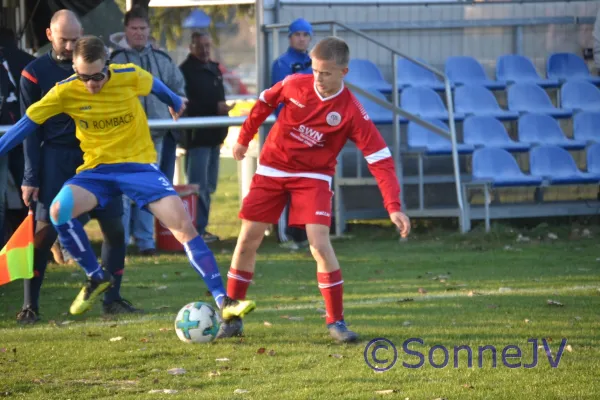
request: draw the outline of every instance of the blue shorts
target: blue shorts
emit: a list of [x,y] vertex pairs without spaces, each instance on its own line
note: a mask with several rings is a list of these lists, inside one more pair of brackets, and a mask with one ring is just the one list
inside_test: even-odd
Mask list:
[[[76,175],[76,171],[79,166],[83,164],[82,151],[78,148],[61,145],[43,144],[41,155],[39,177],[39,192],[35,215],[36,220],[50,223],[49,210],[52,202],[63,186],[69,179]],[[89,212],[89,217],[98,219],[109,218],[117,218],[123,216],[123,205],[121,199],[116,198],[102,207],[98,207]]]
[[105,207],[112,200],[124,194],[136,203],[139,208],[144,208],[151,203],[165,197],[177,194],[170,182],[162,172],[153,164],[129,163],[121,163],[117,164],[103,164],[89,170],[85,170],[68,180],[64,185],[74,185],[85,189],[93,194],[96,198],[100,207]]

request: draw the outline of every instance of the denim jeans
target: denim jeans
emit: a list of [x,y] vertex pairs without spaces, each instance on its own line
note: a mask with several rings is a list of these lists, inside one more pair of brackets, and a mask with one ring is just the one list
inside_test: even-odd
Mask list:
[[[132,235],[137,246],[140,251],[155,249],[154,232],[154,217],[150,212],[138,208],[127,196],[123,196],[123,222],[125,237],[125,242],[128,246]],[[163,145],[163,138],[154,138],[154,143],[157,154],[157,160],[156,165],[160,165]]]
[[220,146],[214,146],[210,147],[200,147],[187,150],[186,163],[187,176],[189,184],[197,184],[201,187],[198,199],[197,216],[196,221],[199,234],[204,234],[208,225],[211,200],[211,196],[216,190],[218,180],[220,155]]
[[3,156],[0,156],[0,249],[4,247],[5,241],[5,228],[4,224],[6,215],[6,195],[8,180],[9,163],[8,156],[7,155]]

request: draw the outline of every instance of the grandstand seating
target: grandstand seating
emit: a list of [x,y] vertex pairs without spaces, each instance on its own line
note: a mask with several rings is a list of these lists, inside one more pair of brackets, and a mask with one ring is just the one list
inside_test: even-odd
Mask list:
[[543,145],[532,149],[530,153],[530,168],[532,175],[540,176],[547,180],[550,185],[554,185],[596,183],[600,182],[600,174],[588,172],[582,172],[578,167],[568,151],[558,146],[552,145]]
[[506,82],[509,84],[514,83],[529,83],[538,85],[545,88],[559,87],[560,83],[558,79],[545,79],[540,76],[536,70],[532,62],[526,57],[519,55],[511,54],[498,57],[496,65],[496,75],[498,80]]
[[392,84],[385,80],[379,68],[371,61],[363,59],[352,59],[349,63],[349,71],[345,78],[349,82],[363,88],[369,88],[377,90],[383,93],[391,93],[392,89]]
[[498,148],[482,148],[477,150],[473,153],[472,164],[472,169],[473,181],[489,182],[492,187],[529,186],[538,186],[542,184],[543,180],[540,176],[528,175],[522,172],[515,159],[508,151]]
[[600,111],[600,89],[599,89],[591,83],[583,80],[569,80],[561,87],[561,103],[563,108],[578,111],[582,110],[589,111]]
[[[400,90],[406,87],[415,86],[427,87],[437,91],[441,91],[445,90],[445,86],[443,82],[439,80],[434,73],[420,66],[405,58],[398,57],[397,68],[398,86]],[[418,59],[422,63],[427,64],[426,60]]]
[[499,105],[493,93],[488,89],[482,86],[467,84],[456,88],[455,93],[455,107],[456,111],[468,115],[489,116],[504,120],[518,119],[520,113],[513,111],[503,110]]
[[497,118],[486,116],[470,116],[465,119],[463,129],[464,143],[479,147],[498,148],[513,152],[521,152],[530,150],[530,145],[513,141],[509,136],[503,124]]
[[600,112],[583,111],[574,115],[573,120],[573,130],[575,139],[590,142],[595,142],[600,143]]
[[530,112],[550,115],[556,118],[568,118],[572,116],[572,111],[567,109],[559,109],[553,105],[547,93],[539,86],[533,83],[519,83],[511,85],[508,89],[508,109],[522,113],[526,113]]
[[[452,153],[452,144],[450,139],[431,131],[423,126],[411,121],[408,123],[407,140],[409,149],[413,151],[423,151],[428,155],[447,155]],[[458,143],[457,150],[459,154],[468,154],[473,152],[475,148],[472,144],[464,144]],[[448,126],[439,119],[423,118],[428,122],[441,128],[447,131],[449,130]]]
[[[392,111],[363,96],[358,93],[354,93],[356,97],[363,106],[368,114],[370,119],[376,124],[386,125],[388,124],[392,124],[394,115]],[[387,98],[381,92],[374,89],[366,89],[369,93],[378,98],[384,101],[388,102]]]
[[572,79],[579,79],[588,81],[596,84],[600,84],[600,77],[596,77],[591,75],[585,62],[582,58],[572,53],[553,53],[548,57],[546,65],[546,74],[549,79],[557,79],[562,82]]
[[525,114],[519,118],[518,125],[518,131],[519,141],[533,145],[537,145],[550,144],[559,146],[571,150],[579,150],[584,149],[587,141],[570,139],[566,137],[557,120],[548,115],[538,114]]
[[464,85],[469,84],[480,85],[492,90],[500,90],[505,89],[507,83],[499,81],[495,81],[488,78],[482,65],[474,58],[466,56],[456,56],[447,58],[445,65],[445,72],[450,81],[457,85]]
[[595,143],[587,148],[587,171],[596,174],[600,174],[600,143]]
[[[400,104],[402,108],[409,112],[424,118],[430,118],[444,120],[448,120],[448,112],[440,96],[432,89],[425,87],[408,87],[402,91]],[[455,115],[455,120],[460,120],[464,119],[464,114],[456,112]]]

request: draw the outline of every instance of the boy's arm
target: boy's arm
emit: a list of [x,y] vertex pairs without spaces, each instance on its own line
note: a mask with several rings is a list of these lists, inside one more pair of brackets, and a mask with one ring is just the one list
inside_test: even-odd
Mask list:
[[243,146],[248,146],[260,126],[266,119],[269,115],[273,113],[280,103],[284,102],[283,88],[287,80],[284,80],[277,83],[270,88],[263,91],[252,108],[247,118],[242,125],[237,142]]

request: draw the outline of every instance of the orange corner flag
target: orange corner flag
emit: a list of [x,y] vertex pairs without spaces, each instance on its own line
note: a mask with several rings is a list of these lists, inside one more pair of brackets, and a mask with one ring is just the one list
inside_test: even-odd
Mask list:
[[33,213],[30,211],[28,215],[11,237],[5,246],[0,252],[0,285],[19,279],[31,279],[33,275],[34,233],[34,226]]

